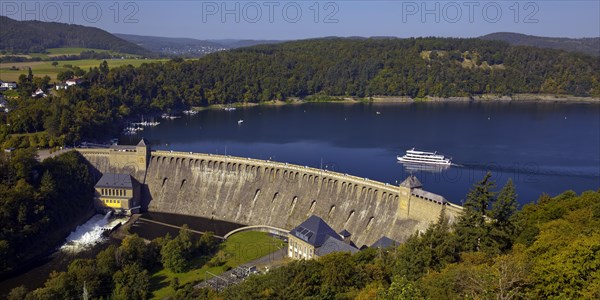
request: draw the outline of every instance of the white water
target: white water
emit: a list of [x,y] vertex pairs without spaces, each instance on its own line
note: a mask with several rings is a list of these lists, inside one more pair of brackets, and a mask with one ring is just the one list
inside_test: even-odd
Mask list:
[[108,239],[103,234],[104,230],[109,230],[119,223],[123,224],[129,219],[126,217],[111,219],[111,211],[105,215],[95,215],[85,223],[77,227],[67,238],[65,243],[60,250],[72,252],[77,252],[88,249]]

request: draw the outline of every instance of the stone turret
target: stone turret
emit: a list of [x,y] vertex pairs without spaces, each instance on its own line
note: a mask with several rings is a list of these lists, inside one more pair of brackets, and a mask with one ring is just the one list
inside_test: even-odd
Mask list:
[[149,144],[147,140],[143,138],[139,141],[139,142],[135,147],[139,157],[144,159],[144,164],[147,168],[149,162],[150,154]]
[[408,216],[410,213],[410,203],[412,191],[415,189],[421,189],[423,184],[419,181],[417,177],[411,174],[399,185],[399,200],[398,213],[404,217]]

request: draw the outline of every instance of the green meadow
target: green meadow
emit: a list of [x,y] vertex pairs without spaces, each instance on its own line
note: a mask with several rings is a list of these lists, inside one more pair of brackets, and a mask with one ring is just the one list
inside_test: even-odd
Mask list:
[[[53,66],[51,61],[29,62],[12,62],[0,63],[0,80],[7,81],[17,81],[20,74],[28,74],[28,68],[31,68],[34,75],[39,77],[48,76],[55,82],[58,73],[70,69],[64,66],[66,65],[77,66],[87,71],[91,67],[98,67],[103,60],[95,60],[91,59],[89,60],[58,61],[58,66]],[[110,68],[127,65],[131,65],[137,67],[145,63],[148,63],[162,61],[167,61],[167,59],[107,59]],[[80,49],[78,48],[69,48],[72,49]]]
[[282,248],[286,245],[282,240],[273,238],[269,234],[262,232],[248,231],[237,233],[231,236],[219,246],[219,251],[215,256],[221,257],[221,264],[215,265],[208,264],[208,260],[216,258],[202,257],[197,257],[193,259],[191,263],[193,267],[188,271],[184,273],[175,273],[165,268],[158,270],[151,275],[152,299],[163,299],[171,297],[175,292],[170,285],[173,278],[178,278],[180,286],[190,283],[196,283],[212,277],[209,273],[219,275],[232,268],[265,256]]

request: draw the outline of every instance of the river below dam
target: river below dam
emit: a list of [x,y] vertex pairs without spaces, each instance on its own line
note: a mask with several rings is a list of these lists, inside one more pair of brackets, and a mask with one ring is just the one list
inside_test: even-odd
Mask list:
[[[473,183],[481,179],[489,169],[500,188],[510,177],[516,185],[519,204],[534,202],[543,193],[555,195],[570,189],[579,193],[600,188],[600,104],[553,102],[490,102],[362,103],[311,103],[298,105],[239,107],[235,111],[206,110],[194,115],[171,120],[160,120],[161,124],[155,127],[147,127],[138,135],[121,137],[121,143],[134,144],[142,137],[149,139],[153,149],[221,154],[271,160],[337,171],[393,184],[400,182],[410,174],[417,175],[426,190],[442,195],[456,204],[461,204]],[[437,168],[399,164],[396,157],[412,147],[441,153],[452,158],[454,165],[448,168]]]
[[[112,228],[119,223],[124,224],[130,218],[122,217],[111,217],[107,215],[94,215],[90,220],[79,226],[68,236],[63,244],[55,252],[44,259],[39,261],[32,267],[22,271],[10,278],[0,281],[0,299],[5,299],[11,289],[23,285],[30,290],[42,287],[52,271],[66,271],[68,266],[74,259],[87,258],[94,258],[97,254],[111,245],[120,245],[120,240],[105,236],[103,232]],[[163,237],[168,233],[173,237],[178,235],[178,229],[143,220],[146,219],[176,226],[188,225],[191,230],[202,232],[212,232],[219,236],[223,236],[230,231],[242,227],[243,225],[222,221],[190,216],[185,216],[153,212],[142,214],[138,220],[132,225],[129,231],[147,240],[151,240],[157,237]],[[192,233],[198,237],[198,234]]]

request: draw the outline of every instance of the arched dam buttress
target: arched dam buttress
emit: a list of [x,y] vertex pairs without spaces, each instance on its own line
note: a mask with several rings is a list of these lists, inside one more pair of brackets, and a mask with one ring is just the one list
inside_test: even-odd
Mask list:
[[322,218],[336,230],[346,229],[352,233],[352,239],[357,246],[370,245],[383,235],[401,242],[417,231],[424,231],[432,222],[436,222],[443,211],[451,223],[458,217],[463,208],[447,201],[440,196],[426,192],[419,188],[392,185],[350,175],[284,163],[246,158],[208,154],[161,151],[150,151],[145,144],[140,143],[129,151],[110,149],[77,149],[97,172],[127,173],[133,175],[143,186],[142,207],[150,211],[189,215],[222,220],[249,225],[267,225],[291,230],[313,214]]

